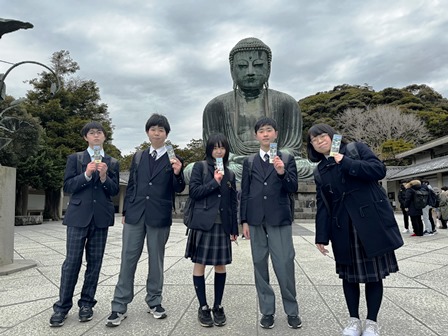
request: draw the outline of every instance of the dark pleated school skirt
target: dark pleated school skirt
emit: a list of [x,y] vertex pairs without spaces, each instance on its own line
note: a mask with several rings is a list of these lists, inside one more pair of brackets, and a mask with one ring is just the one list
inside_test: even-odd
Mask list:
[[185,258],[191,258],[192,262],[205,265],[223,265],[230,264],[232,260],[232,256],[231,243],[229,235],[225,233],[222,227],[222,224],[215,223],[210,231],[204,231],[192,229],[190,228],[186,247]]
[[398,271],[398,263],[394,251],[385,254],[377,257],[369,258],[366,255],[357,234],[355,227],[350,224],[350,248],[352,263],[351,265],[344,265],[336,263],[336,273],[340,276],[338,277],[352,283],[356,283],[377,282],[389,275]]

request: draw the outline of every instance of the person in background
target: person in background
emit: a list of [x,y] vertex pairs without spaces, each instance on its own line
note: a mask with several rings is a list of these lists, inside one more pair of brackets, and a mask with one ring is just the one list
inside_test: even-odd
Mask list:
[[441,187],[439,207],[440,211],[440,217],[441,225],[440,229],[447,229],[448,211],[448,187],[446,186]]
[[[436,232],[435,224],[431,214],[432,208],[431,204],[427,204],[422,210],[422,218],[424,225],[424,230],[423,235],[426,236],[435,234]],[[422,189],[426,189],[429,193],[433,192],[433,188],[432,187],[427,180],[423,180],[422,179],[421,184]]]
[[[207,141],[206,152],[207,176],[204,181],[204,162],[195,162],[189,184],[189,194],[195,204],[190,225],[185,255],[186,258],[190,258],[194,264],[193,269],[193,282],[199,303],[198,316],[199,323],[205,327],[226,325],[226,317],[222,303],[226,279],[226,265],[231,263],[232,259],[231,241],[236,241],[238,237],[237,206],[238,202],[237,197],[235,174],[228,169],[229,145],[226,137],[221,134],[212,134]],[[214,265],[214,303],[211,310],[207,302],[205,278],[204,277],[206,265]],[[223,159],[224,171],[218,171],[216,163],[217,158]],[[210,316],[213,311],[213,318]]]
[[406,210],[405,203],[405,196],[406,192],[405,183],[401,183],[400,188],[400,190],[398,194],[398,199],[400,204],[400,208],[402,212],[403,216],[404,224],[404,230],[401,232],[404,233],[409,233],[409,216]]
[[405,203],[406,209],[410,217],[413,229],[413,234],[410,236],[423,236],[424,226],[423,227],[422,215],[423,213],[421,209],[416,208],[414,201],[414,197],[415,191],[421,189],[421,181],[414,179],[416,180],[412,180],[406,184],[406,188]]
[[[377,184],[386,174],[386,167],[370,149],[367,145],[359,142],[355,143],[359,158],[354,159],[347,155],[347,142],[343,136],[340,151],[330,156],[332,140],[337,131],[327,124],[316,124],[309,129],[307,137],[307,148],[308,158],[313,162],[319,162],[315,174],[317,205],[315,242],[318,249],[324,256],[330,252],[326,247],[331,241],[336,267],[336,271],[342,280],[343,290],[350,317],[349,322],[342,332],[343,336],[379,336],[379,329],[377,319],[383,296],[383,279],[398,270],[398,264],[394,251],[404,244],[390,203],[383,189]],[[367,317],[363,328],[359,314],[360,292],[360,283],[364,283],[367,308]]]

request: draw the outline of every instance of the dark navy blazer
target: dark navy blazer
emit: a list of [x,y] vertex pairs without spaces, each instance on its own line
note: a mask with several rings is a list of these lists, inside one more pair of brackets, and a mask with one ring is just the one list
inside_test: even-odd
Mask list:
[[[166,153],[158,159],[151,174],[149,168],[149,151],[145,150],[142,155],[136,172],[135,154],[131,164],[129,179],[125,197],[123,213],[127,224],[136,224],[144,214],[145,222],[148,226],[161,227],[172,225],[172,214],[174,194],[182,192],[185,188],[184,176],[182,169],[178,176],[175,175],[171,164]],[[182,158],[178,158],[182,163]]]
[[88,227],[93,217],[96,227],[103,228],[113,225],[115,209],[111,198],[119,193],[119,166],[118,162],[111,168],[111,157],[106,154],[102,161],[107,164],[108,168],[105,182],[101,183],[98,172],[93,173],[91,181],[87,181],[84,174],[88,163],[91,162],[91,158],[86,149],[83,155],[81,167],[81,172],[79,168],[77,154],[72,154],[68,156],[64,178],[64,192],[72,194],[64,217],[63,224],[76,227]]
[[214,164],[208,161],[208,173],[204,184],[203,177],[204,168],[202,162],[196,162],[193,167],[189,185],[189,196],[195,200],[192,221],[188,228],[209,231],[212,227],[218,214],[218,209],[221,213],[221,218],[224,231],[230,235],[238,235],[237,210],[237,198],[235,174],[232,174],[233,177],[230,181],[230,172],[226,166],[225,171],[220,185],[214,178]]
[[[246,222],[250,225],[260,225],[265,218],[267,225],[290,225],[293,221],[288,193],[297,192],[298,187],[297,172],[296,164],[293,156],[289,154],[289,159],[285,166],[285,175],[278,175],[271,163],[266,174],[263,169],[261,156],[257,154],[254,158],[252,166],[252,171],[249,175],[249,159],[246,158],[243,165],[243,169],[241,187],[241,224]],[[281,151],[278,157],[282,157]]]

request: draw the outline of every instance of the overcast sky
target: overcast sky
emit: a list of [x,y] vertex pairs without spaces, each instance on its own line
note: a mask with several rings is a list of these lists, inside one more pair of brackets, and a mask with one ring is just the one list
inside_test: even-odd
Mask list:
[[[228,58],[229,51],[241,39],[252,36],[260,39],[271,47],[273,56],[270,87],[289,94],[298,100],[341,84],[363,85],[367,82],[376,92],[388,87],[401,88],[411,84],[426,84],[448,98],[448,3],[442,0],[366,0],[362,1],[342,0],[106,0],[101,1],[83,0],[72,1],[64,0],[2,0],[0,17],[31,22],[35,28],[6,34],[0,39],[0,60],[15,63],[25,60],[33,60],[49,65],[51,56],[56,51],[67,50],[80,67],[78,75],[82,79],[93,80],[98,84],[103,104],[107,104],[114,127],[113,142],[125,155],[147,139],[144,129],[145,121],[154,112],[165,114],[171,123],[170,141],[183,147],[193,139],[202,138],[202,113],[206,103],[216,96],[232,89]],[[16,98],[23,97],[30,86],[22,83],[46,69],[35,65],[22,65],[11,71],[6,80],[8,94]],[[0,73],[5,72],[11,65],[0,61]]]

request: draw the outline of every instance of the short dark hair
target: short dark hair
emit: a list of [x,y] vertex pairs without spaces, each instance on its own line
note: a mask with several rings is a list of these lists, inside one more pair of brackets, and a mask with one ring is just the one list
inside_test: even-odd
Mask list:
[[[324,154],[317,152],[314,148],[311,142],[311,136],[314,137],[318,136],[318,135],[326,133],[332,140],[334,134],[339,134],[332,127],[327,124],[320,123],[312,126],[308,131],[307,138],[306,137],[307,145],[307,149],[308,159],[313,162],[318,162],[325,158]],[[347,144],[349,142],[343,137],[341,143]]]
[[80,132],[83,137],[86,137],[88,133],[91,129],[96,129],[102,131],[106,137],[107,139],[107,134],[102,124],[96,121],[91,121],[84,125]]
[[206,157],[207,161],[214,161],[212,154],[213,150],[216,145],[221,146],[225,148],[226,152],[223,158],[223,161],[224,165],[227,165],[230,152],[230,148],[228,140],[226,136],[220,133],[214,133],[216,134],[211,134],[207,141],[206,146]]
[[145,131],[148,132],[148,131],[151,127],[156,126],[162,127],[164,128],[167,135],[168,135],[171,129],[168,120],[164,115],[158,114],[152,114],[150,118],[147,121],[145,127]]
[[440,188],[444,191],[448,190],[448,187],[446,186],[444,186]]
[[275,120],[271,118],[267,117],[260,117],[262,118],[258,119],[254,127],[255,133],[257,133],[259,129],[260,128],[264,126],[272,126],[276,132],[277,130],[277,124]]

